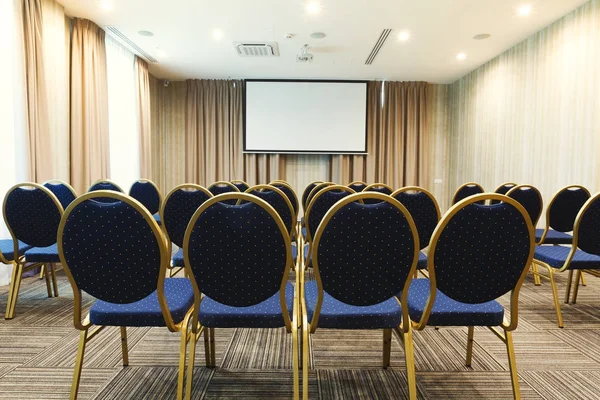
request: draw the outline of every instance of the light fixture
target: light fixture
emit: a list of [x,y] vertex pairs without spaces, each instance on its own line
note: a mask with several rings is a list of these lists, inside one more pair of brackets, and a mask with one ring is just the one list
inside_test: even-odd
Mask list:
[[137,35],[149,37],[154,36],[153,32],[145,30],[141,30],[137,32],[139,34]]
[[321,4],[317,1],[311,1],[306,4],[306,11],[310,14],[316,14],[320,13],[321,9]]
[[113,9],[113,4],[111,0],[101,0],[100,3],[100,7],[104,10],[109,11]]
[[314,32],[310,34],[310,37],[314,39],[322,39],[326,37],[326,34],[323,32]]
[[483,34],[478,34],[474,36],[473,37],[474,40],[483,40],[487,39],[492,36],[491,35],[486,33],[481,33]]
[[221,40],[223,37],[223,33],[220,29],[217,29],[213,30],[213,38],[216,40]]
[[461,61],[466,59],[467,57],[467,55],[465,53],[461,52],[456,55],[457,60],[460,60]]
[[527,16],[531,13],[532,9],[532,6],[528,4],[523,4],[525,5],[521,5],[518,9],[518,14],[521,16]]
[[408,31],[404,30],[405,31],[401,31],[398,35],[398,40],[403,41],[407,41],[410,37],[410,33]]

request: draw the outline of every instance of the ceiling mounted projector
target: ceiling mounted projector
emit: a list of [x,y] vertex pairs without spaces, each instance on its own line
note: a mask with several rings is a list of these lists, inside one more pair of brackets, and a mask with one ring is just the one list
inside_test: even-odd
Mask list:
[[309,63],[313,61],[313,54],[312,54],[308,52],[309,46],[308,44],[304,44],[306,45],[302,46],[301,51],[299,55],[297,55],[297,62]]

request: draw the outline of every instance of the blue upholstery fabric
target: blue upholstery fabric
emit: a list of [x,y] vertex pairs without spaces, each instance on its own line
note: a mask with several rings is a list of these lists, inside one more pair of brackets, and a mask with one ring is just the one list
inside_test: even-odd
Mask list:
[[577,245],[579,249],[591,254],[600,255],[600,197],[596,197],[589,205],[581,217],[578,227],[578,240]]
[[248,183],[237,181],[236,182],[232,182],[233,185],[237,187],[237,189],[241,192],[245,192],[249,187]]
[[166,201],[162,217],[163,219],[162,223],[171,241],[179,247],[183,247],[183,239],[189,222],[194,213],[204,202],[210,198],[204,191],[198,190],[177,190],[171,194]]
[[[537,246],[535,250],[534,259],[544,262],[555,268],[562,268],[571,249],[571,247],[559,246]],[[600,256],[587,253],[582,250],[577,250],[570,264],[568,269],[574,270],[581,269],[600,269]]]
[[358,192],[362,192],[367,186],[366,184],[359,183],[357,184],[348,185],[348,187],[358,193]]
[[[94,303],[90,309],[90,320],[94,325],[117,326],[128,326],[132,327],[147,326],[166,326],[158,300],[157,290],[146,297],[136,302],[125,304],[116,304],[99,300]],[[164,280],[164,294],[174,323],[179,323],[184,319],[187,312],[193,305],[194,301],[194,294],[192,285],[189,279],[179,278],[170,278]]]
[[313,249],[313,266],[315,262],[314,256],[316,250],[319,272],[324,290],[338,300],[349,305],[360,306],[374,305],[385,301],[396,295],[403,287],[411,269],[415,254],[415,241],[408,221],[400,209],[384,201],[374,204],[362,204],[354,202],[345,205],[334,214],[324,228],[318,247]]
[[[278,290],[275,294],[258,304],[245,307],[235,307],[222,304],[217,302],[209,297],[204,297],[201,303],[200,308],[199,320],[202,325],[207,327],[228,328],[275,328],[284,326],[283,314],[280,301],[280,293]],[[290,318],[292,318],[294,289],[292,284],[288,282],[286,285],[286,304]]]
[[[496,300],[477,304],[469,304],[456,301],[447,296],[442,292],[438,290],[436,295],[435,302],[427,323],[428,325],[445,326],[499,326],[503,321],[504,313],[504,309]],[[411,320],[415,321],[419,321],[423,312],[429,295],[430,287],[428,279],[416,279],[411,282],[409,290],[407,304],[408,310]]]
[[[0,252],[2,256],[5,260],[10,262],[14,260],[14,243],[12,239],[2,239],[0,242]],[[32,247],[22,242],[19,242],[19,247],[18,251],[20,256],[24,254],[26,250],[30,249]]]
[[[219,184],[217,185],[213,185],[208,188],[209,191],[215,196],[226,193],[239,192],[235,188],[228,185],[223,184]],[[235,205],[237,201],[235,200],[227,200],[223,202],[231,205]]]
[[302,205],[305,212],[306,210],[306,209],[308,206],[307,200],[310,193],[317,185],[318,184],[310,183],[305,189],[302,195]]
[[[401,308],[399,302],[393,297],[377,304],[366,306],[355,306],[347,304],[337,300],[326,292],[324,292],[323,301],[318,321],[318,328],[353,329],[381,329],[394,328],[399,326],[401,321]],[[309,281],[305,283],[305,296],[309,322],[311,322],[313,317],[318,295],[318,289],[316,281]]]
[[156,290],[161,263],[161,250],[157,239],[149,224],[144,218],[143,214],[130,205],[123,201],[108,203],[97,202],[91,199],[78,204],[67,217],[63,235],[63,255],[72,274],[80,289],[99,299],[107,302],[123,304],[135,302],[144,298]]
[[312,207],[308,210],[308,214],[306,222],[306,227],[311,236],[311,240],[313,239],[316,231],[324,216],[331,208],[334,205],[340,200],[352,194],[351,192],[332,190],[328,190],[314,197]]
[[[483,190],[478,186],[472,185],[474,186],[462,186],[464,187],[458,189],[454,196],[453,200],[453,204],[455,204],[466,198],[474,195],[483,193]],[[479,202],[477,203],[481,204],[484,202]]]
[[542,210],[542,199],[539,191],[535,190],[531,188],[520,188],[510,193],[509,197],[513,198],[521,204],[526,210],[531,220],[534,227],[539,219]]
[[548,221],[551,228],[560,232],[571,232],[573,229],[576,216],[583,205],[590,197],[586,191],[582,189],[576,189],[574,190],[563,190],[557,193],[554,198],[550,207]]
[[292,212],[286,203],[286,199],[276,192],[271,190],[267,190],[259,191],[255,190],[249,193],[258,197],[262,199],[272,206],[278,214],[282,220],[288,232],[291,233],[293,228],[293,220]]
[[412,193],[408,192],[403,192],[396,194],[395,198],[406,207],[412,217],[418,231],[420,248],[423,249],[429,245],[430,239],[437,225],[438,221],[437,207],[433,199],[431,199],[425,192],[416,192]]
[[[547,234],[544,240],[543,244],[553,245],[558,244],[572,244],[572,235],[561,232],[556,231],[552,229],[549,229]],[[536,229],[535,232],[536,239],[536,243],[540,241],[543,235],[544,229]]]
[[417,266],[418,269],[426,270],[427,268],[427,257],[423,252],[419,252],[419,256]]
[[294,211],[294,212],[297,216],[299,210],[299,206],[297,197],[294,191],[289,187],[285,185],[275,183],[271,185],[279,189],[284,192],[290,201],[293,207]]
[[496,205],[483,205],[472,203],[461,208],[447,223],[440,235],[434,253],[429,255],[434,261],[438,289],[454,300],[465,303],[483,303],[496,299],[514,288],[527,265],[530,249],[530,237],[526,222],[528,217],[523,215],[509,203],[504,202]]
[[47,247],[35,247],[30,249],[25,252],[25,260],[28,262],[45,262],[56,263],[60,262],[58,250],[58,246],[56,243]]
[[[380,187],[373,187],[369,189],[368,190],[368,191],[381,193],[387,195],[391,195],[392,191],[388,188],[384,186]],[[380,200],[376,199],[365,199],[363,200],[365,204],[372,204],[380,202]]]
[[180,267],[184,267],[185,265],[184,260],[183,249],[180,248],[172,257],[172,265],[175,266]]
[[157,213],[153,214],[153,216],[154,220],[159,224],[157,225],[161,225],[161,218],[159,213]]
[[[116,191],[117,192],[122,193],[122,190],[112,182],[104,181],[94,183],[89,189],[88,192],[104,190]],[[117,202],[114,198],[104,197],[97,197],[94,201],[106,203],[110,203]]]
[[57,232],[61,217],[61,213],[59,208],[49,194],[41,189],[36,188],[30,189],[26,189],[22,187],[17,187],[13,191],[9,192],[5,201],[5,207],[4,211],[6,220],[17,240],[33,247],[45,247],[56,243]]
[[155,186],[151,182],[143,181],[137,181],[130,187],[129,195],[140,202],[151,214],[155,214],[159,211],[161,199],[160,198],[160,194]]
[[306,232],[306,228],[305,226],[301,228],[301,233],[303,238],[306,238],[307,230]]
[[[509,190],[516,186],[517,185],[511,184],[504,184],[496,189],[495,192],[495,193],[505,195],[507,194]],[[491,204],[497,204],[501,202],[497,200],[493,200],[492,199]]]
[[[297,245],[293,245],[292,248],[292,257],[295,261],[296,260],[298,256],[298,252]],[[304,258],[305,260],[308,258],[309,254],[309,246],[304,246]]]
[[288,251],[284,237],[274,219],[265,209],[253,202],[237,205],[230,205],[220,202],[212,204],[199,216],[194,225],[190,225],[191,232],[189,242],[183,245],[188,247],[189,261],[200,291],[214,300],[225,305],[238,307],[255,305],[264,301],[274,295],[279,289],[285,271]]
[[65,210],[76,197],[73,193],[69,187],[61,183],[55,183],[47,182],[42,185],[52,192],[57,198],[61,204],[64,210]]

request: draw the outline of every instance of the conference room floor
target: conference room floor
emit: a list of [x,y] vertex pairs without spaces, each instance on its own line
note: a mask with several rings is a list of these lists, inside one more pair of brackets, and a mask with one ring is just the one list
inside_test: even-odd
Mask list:
[[[600,279],[588,276],[587,287],[581,288],[577,305],[562,305],[565,329],[558,329],[549,284],[535,287],[531,278],[526,279],[521,293],[519,326],[513,336],[523,399],[600,399]],[[58,273],[60,298],[47,299],[45,282],[34,277],[25,279],[22,285],[15,320],[0,319],[0,399],[68,399],[79,333],[72,326],[72,292],[64,273]],[[130,367],[122,368],[118,328],[108,328],[87,346],[79,399],[175,399],[180,336],[161,328],[129,328]],[[203,345],[198,347],[193,399],[288,399],[292,398],[291,338],[284,330],[216,329],[216,369],[204,368]],[[428,329],[415,333],[415,355],[419,399],[512,399],[512,394],[505,345],[486,329],[476,329],[472,369],[465,367],[467,328]],[[386,370],[381,369],[382,331],[346,331],[321,329],[313,336],[310,378],[310,399],[400,399],[406,397],[406,378],[402,348],[395,340],[392,346],[392,366]],[[560,294],[564,294],[566,274],[557,277]],[[0,286],[0,306],[4,307],[8,288]]]

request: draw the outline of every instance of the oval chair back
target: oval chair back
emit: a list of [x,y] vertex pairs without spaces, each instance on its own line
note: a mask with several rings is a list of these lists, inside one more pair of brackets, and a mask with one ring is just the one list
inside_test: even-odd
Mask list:
[[415,224],[419,238],[420,249],[424,249],[429,245],[431,237],[440,219],[440,208],[433,194],[421,187],[412,186],[402,188],[395,191],[391,196],[400,202],[409,212]]
[[[390,196],[374,192],[362,192],[347,196],[330,208],[316,231],[312,251],[313,264],[318,288],[318,299],[312,324],[316,327],[319,310],[323,300],[323,290],[341,302],[355,306],[365,306],[374,305],[394,297],[399,292],[407,290],[416,268],[419,250],[418,236],[414,222],[407,209],[399,202]],[[375,203],[367,204],[366,199],[375,199]]]
[[59,180],[50,180],[43,183],[43,186],[52,192],[57,198],[61,204],[65,210],[71,202],[77,198],[77,195],[74,189],[67,183],[63,181]]
[[[572,249],[578,248],[584,251],[584,252],[600,256],[600,192],[589,199],[582,207],[577,216],[574,226],[573,244]],[[572,250],[573,254],[576,250]]]
[[244,181],[240,180],[233,180],[229,183],[231,183],[238,188],[239,192],[245,192],[250,186],[249,184]]
[[474,195],[481,194],[485,192],[482,186],[478,184],[473,182],[469,182],[462,185],[458,188],[453,197],[452,201],[452,205],[453,205],[466,198]]
[[365,182],[361,181],[354,181],[346,185],[357,193],[361,192],[362,191],[368,186]]
[[33,247],[47,247],[56,243],[59,224],[64,210],[59,200],[50,190],[43,186],[35,183],[22,183],[14,186],[8,191],[5,197],[3,207],[4,220],[13,239],[15,250],[14,254],[18,254],[18,241]]
[[[258,304],[268,299],[281,290],[280,300],[286,327],[290,328],[290,321],[285,298],[285,288],[289,271],[292,265],[291,246],[289,234],[277,212],[265,201],[255,196],[244,193],[227,193],[210,198],[195,212],[186,231],[184,242],[184,260],[192,275],[192,280],[198,299],[201,293],[220,303],[230,306],[244,307]],[[226,203],[231,201],[243,203],[232,206]]]
[[516,200],[525,208],[532,222],[532,225],[535,227],[540,219],[543,207],[543,201],[542,196],[538,189],[530,185],[518,185],[509,190],[506,194],[507,196]]
[[305,213],[307,205],[308,207],[308,203],[307,199],[310,193],[318,184],[323,183],[323,181],[315,181],[307,185],[303,192],[301,199],[302,201],[302,206]]
[[[215,196],[226,193],[237,192],[241,192],[234,184],[227,181],[217,181],[210,185],[207,189]],[[229,204],[233,205],[236,203],[231,200],[227,200]]]
[[291,236],[294,230],[294,223],[296,219],[293,207],[285,193],[276,187],[269,185],[256,185],[247,189],[245,193],[253,195],[267,202],[278,214],[282,220],[288,232]]
[[574,223],[577,216],[582,207],[590,197],[590,193],[585,187],[578,185],[570,185],[560,190],[552,199],[548,206],[546,213],[546,223],[549,228],[561,232],[571,232],[574,228]]
[[176,187],[169,192],[165,198],[160,213],[162,224],[170,241],[182,249],[186,229],[190,220],[194,213],[204,202],[213,197],[212,193],[202,186],[194,184],[184,184]]
[[291,186],[287,182],[281,181],[274,181],[269,184],[281,190],[287,196],[291,203],[293,207],[294,213],[297,217],[299,210],[299,203],[298,198],[295,192]]
[[[389,186],[383,183],[375,183],[369,185],[363,189],[363,192],[376,192],[387,195],[391,195],[393,193],[393,189]],[[378,200],[372,199],[368,199],[366,200],[367,204],[371,204]]]
[[[499,194],[506,195],[508,192],[510,190],[516,186],[518,185],[515,183],[510,182],[506,182],[501,185],[495,189],[494,193]],[[496,204],[499,202],[496,200],[492,200],[490,204]]]
[[141,179],[133,183],[129,191],[129,195],[138,201],[152,214],[158,213],[160,209],[162,201],[162,196],[159,189],[155,183],[149,180]]
[[307,242],[311,243],[317,229],[326,214],[331,208],[335,204],[340,200],[356,192],[346,186],[340,185],[331,185],[324,188],[315,195],[308,206],[305,217],[306,227],[307,232],[306,237]]
[[335,183],[331,182],[322,182],[318,184],[311,190],[306,199],[306,204],[303,205],[304,210],[306,215],[307,212],[310,204],[315,195],[323,189],[330,186],[335,185]]
[[[113,191],[121,193],[124,193],[120,186],[118,186],[115,182],[105,179],[100,179],[92,184],[88,190],[88,192],[99,191],[107,191],[105,190]],[[95,197],[95,201],[106,202],[110,202],[115,200],[107,196],[107,198]]]

